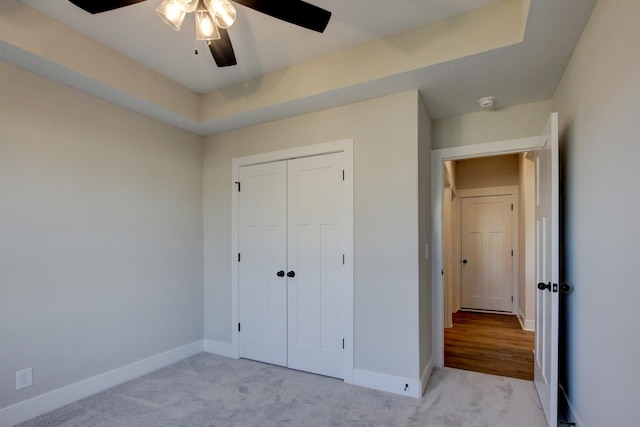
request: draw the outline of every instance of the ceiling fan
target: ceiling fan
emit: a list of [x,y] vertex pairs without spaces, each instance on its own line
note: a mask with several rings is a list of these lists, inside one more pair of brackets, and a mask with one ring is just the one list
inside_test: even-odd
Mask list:
[[[157,9],[158,14],[174,29],[179,30],[186,13],[194,12],[196,17],[196,31],[198,40],[206,40],[210,51],[218,67],[226,67],[236,65],[237,63],[233,47],[227,29],[235,20],[236,12],[229,0],[164,0]],[[234,2],[270,16],[299,26],[308,29],[322,33],[328,24],[332,13],[302,0],[233,0]],[[68,0],[88,13],[96,14],[139,3],[146,0]]]

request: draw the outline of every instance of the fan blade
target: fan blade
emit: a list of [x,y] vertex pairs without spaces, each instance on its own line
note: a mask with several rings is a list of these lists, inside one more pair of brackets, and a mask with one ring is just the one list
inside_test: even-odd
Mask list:
[[210,42],[209,47],[211,53],[218,67],[226,67],[236,65],[237,63],[233,47],[227,30],[221,28],[219,29],[221,38]]
[[72,3],[84,10],[92,14],[95,14],[139,3],[146,0],[104,0],[100,1],[84,0],[68,0]]
[[323,33],[331,17],[331,12],[300,0],[232,0],[235,2],[278,19],[312,30]]

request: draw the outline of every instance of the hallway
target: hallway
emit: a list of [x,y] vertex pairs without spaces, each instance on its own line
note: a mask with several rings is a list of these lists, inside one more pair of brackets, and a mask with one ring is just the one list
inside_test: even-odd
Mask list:
[[453,314],[453,328],[445,329],[445,366],[455,368],[521,379],[534,380],[533,365],[534,332],[522,330],[519,322],[516,316],[510,315],[470,312],[459,311]]

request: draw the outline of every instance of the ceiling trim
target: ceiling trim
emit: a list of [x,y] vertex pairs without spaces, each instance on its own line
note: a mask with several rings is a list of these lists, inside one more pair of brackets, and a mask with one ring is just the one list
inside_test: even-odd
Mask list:
[[523,39],[530,0],[511,0],[368,43],[206,94],[200,95],[177,84],[17,0],[3,0],[0,4],[0,59],[145,115],[200,135],[209,135],[241,127],[383,95],[395,91],[411,89],[398,82],[400,76],[465,57],[521,43]]

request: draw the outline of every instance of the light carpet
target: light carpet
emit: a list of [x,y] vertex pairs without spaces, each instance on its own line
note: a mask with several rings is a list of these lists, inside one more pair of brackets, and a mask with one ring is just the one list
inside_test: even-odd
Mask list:
[[135,426],[393,426],[498,427],[502,426],[547,427],[533,383],[528,381],[446,368],[434,370],[423,399],[416,399],[345,384],[343,381],[246,360],[236,360],[210,354],[203,353],[23,423],[21,427],[93,426],[98,427]]

